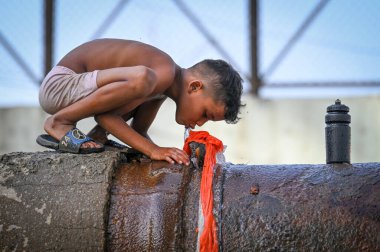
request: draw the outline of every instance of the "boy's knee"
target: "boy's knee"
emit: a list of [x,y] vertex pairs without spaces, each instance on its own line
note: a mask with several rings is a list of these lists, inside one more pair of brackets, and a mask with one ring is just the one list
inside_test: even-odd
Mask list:
[[147,95],[151,93],[154,89],[156,82],[157,78],[155,72],[150,68],[143,66],[137,66],[136,68],[136,72],[137,72],[134,80],[133,83],[128,83],[133,86],[134,90],[136,93],[140,93],[143,95]]

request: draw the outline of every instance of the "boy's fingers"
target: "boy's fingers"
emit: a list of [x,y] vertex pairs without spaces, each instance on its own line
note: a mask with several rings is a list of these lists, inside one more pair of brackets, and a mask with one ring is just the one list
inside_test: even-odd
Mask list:
[[180,157],[178,157],[180,156],[175,153],[172,153],[171,156],[171,158],[175,160],[176,163],[182,164],[182,161]]
[[189,157],[188,156],[186,152],[182,150],[178,149],[176,149],[176,154],[182,158],[186,159],[187,161]]
[[183,151],[179,149],[175,149],[175,155],[174,153],[177,162],[181,164],[183,163],[188,164],[189,162],[189,158],[187,154]]
[[[190,164],[189,158],[186,152],[177,148],[163,148],[166,149],[162,154],[161,152],[161,158],[163,158],[168,162],[172,164],[176,163],[188,165]],[[160,158],[156,157],[159,159],[161,159]]]
[[178,150],[179,152],[180,158],[181,156],[182,163],[186,164],[187,165],[191,164],[190,163],[189,157],[187,153],[182,150]]
[[172,157],[166,156],[165,160],[170,163],[173,164],[176,162],[171,158]]
[[177,163],[181,164],[184,163],[183,158],[184,157],[181,157],[180,153],[175,149],[171,149],[168,154],[168,156],[173,162],[173,160]]

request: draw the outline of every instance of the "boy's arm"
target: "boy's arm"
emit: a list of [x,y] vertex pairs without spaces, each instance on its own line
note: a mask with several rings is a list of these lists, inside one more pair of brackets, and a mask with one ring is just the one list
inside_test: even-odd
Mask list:
[[144,103],[138,107],[133,115],[133,119],[130,126],[140,134],[149,139],[150,139],[147,133],[149,128],[153,122],[156,116],[158,111],[162,104],[166,99],[166,96],[165,98],[159,99],[155,99]]
[[144,137],[137,132],[125,122],[121,116],[115,113],[110,112],[102,114],[96,116],[96,119],[100,126],[120,140],[125,143],[137,150],[143,153],[149,157],[154,160],[165,160],[171,163],[177,162],[181,164],[183,163],[187,165],[189,164],[189,158],[187,154],[182,150],[177,148],[164,148],[158,146],[148,139]]

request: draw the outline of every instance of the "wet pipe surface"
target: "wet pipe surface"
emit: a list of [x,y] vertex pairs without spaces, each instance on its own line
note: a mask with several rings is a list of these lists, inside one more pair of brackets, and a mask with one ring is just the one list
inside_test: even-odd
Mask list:
[[[166,162],[132,162],[134,163],[124,164],[119,167],[115,174],[114,183],[111,189],[111,204],[108,230],[109,234],[108,241],[108,247],[110,251],[162,251],[166,250],[175,251],[182,245],[178,244],[183,236],[182,228],[183,206],[187,187],[190,180],[188,171],[189,167],[185,168],[179,165],[171,165]],[[194,240],[197,234],[194,232]]]
[[[367,164],[313,165],[294,165],[252,166],[226,164],[216,167],[213,189],[214,193],[214,215],[217,221],[219,246],[219,251],[258,250],[262,251],[281,250],[297,250],[308,249],[316,251],[338,251],[345,250],[380,251],[380,163],[368,163]],[[112,187],[108,228],[108,250],[113,251],[195,251],[197,246],[199,187],[201,171],[193,166],[170,165],[165,162],[133,162],[124,164],[117,169]]]
[[285,250],[340,251],[380,251],[380,165],[376,163],[368,164],[310,165],[263,166],[251,166],[237,165],[231,166],[224,170],[223,197],[221,235],[224,251],[249,250],[258,251]]

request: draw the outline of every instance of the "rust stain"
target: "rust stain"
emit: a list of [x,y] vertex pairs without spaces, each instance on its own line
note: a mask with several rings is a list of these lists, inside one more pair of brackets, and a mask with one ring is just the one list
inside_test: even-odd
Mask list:
[[195,155],[199,160],[200,156],[200,147],[197,147],[195,151]]
[[250,191],[251,194],[256,195],[259,193],[259,185],[255,184],[251,186]]

